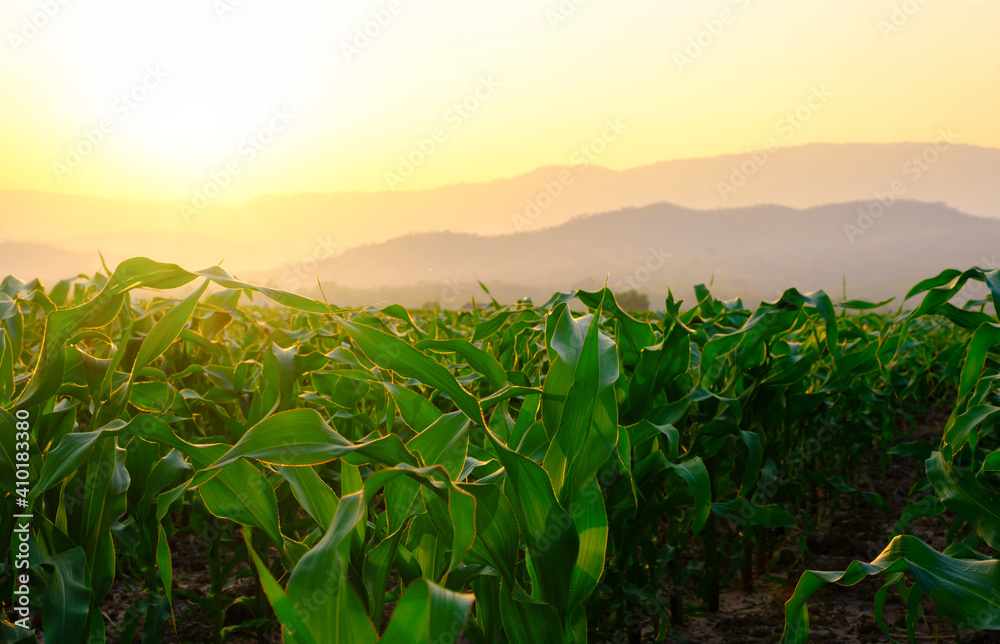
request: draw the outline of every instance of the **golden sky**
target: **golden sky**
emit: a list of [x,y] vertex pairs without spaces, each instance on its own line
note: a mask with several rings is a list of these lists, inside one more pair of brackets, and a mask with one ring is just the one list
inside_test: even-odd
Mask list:
[[1000,3],[995,0],[491,0],[382,0],[346,3],[312,0],[4,0],[0,10],[0,187],[116,197],[187,200],[210,184],[224,203],[269,193],[409,190],[516,175],[544,165],[573,163],[582,148],[595,164],[624,169],[670,159],[749,151],[774,138],[781,143],[933,141],[939,128],[952,127],[962,142],[999,148]]

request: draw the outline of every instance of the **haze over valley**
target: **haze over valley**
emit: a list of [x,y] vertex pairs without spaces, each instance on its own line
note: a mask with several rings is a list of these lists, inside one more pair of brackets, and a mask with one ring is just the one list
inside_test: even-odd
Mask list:
[[[99,250],[109,265],[138,254],[196,269],[222,261],[229,272],[291,290],[312,290],[318,277],[344,304],[359,305],[390,298],[412,306],[444,298],[446,304],[466,302],[468,285],[482,279],[502,299],[601,284],[609,272],[612,285],[644,267],[651,247],[671,254],[670,261],[633,287],[660,299],[671,286],[676,292],[713,279],[721,295],[767,298],[790,283],[804,289],[838,289],[846,275],[850,296],[886,299],[945,265],[966,268],[994,260],[1000,236],[1000,150],[951,143],[944,137],[935,142],[907,144],[818,144],[710,158],[671,161],[620,172],[586,164],[544,168],[510,179],[416,191],[265,196],[237,205],[214,205],[185,218],[181,202],[120,200],[20,191],[0,192],[0,273],[52,281],[100,268]],[[37,238],[37,221],[47,221],[45,239]]]

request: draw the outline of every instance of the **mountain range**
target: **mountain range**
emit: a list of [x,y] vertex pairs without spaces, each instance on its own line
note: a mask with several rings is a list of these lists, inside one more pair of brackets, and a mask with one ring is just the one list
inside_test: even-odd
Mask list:
[[[1000,267],[1000,220],[969,216],[939,204],[899,201],[864,229],[857,222],[870,205],[866,202],[827,205],[804,210],[771,206],[701,212],[664,203],[574,219],[561,225],[538,231],[489,236],[460,233],[421,233],[356,248],[324,261],[288,265],[276,278],[266,273],[249,273],[249,278],[268,281],[279,287],[318,294],[316,279],[321,280],[325,295],[340,304],[364,305],[384,298],[413,306],[436,300],[445,307],[485,297],[476,281],[482,281],[500,301],[512,301],[520,297],[545,298],[555,290],[600,288],[606,281],[616,291],[635,289],[661,299],[669,290],[689,298],[693,284],[708,283],[717,297],[741,297],[748,301],[772,300],[793,285],[803,292],[824,289],[833,297],[876,301],[901,296],[914,284],[947,268]],[[389,284],[397,289],[380,293],[379,289]]]
[[1000,241],[1000,150],[961,145],[945,132],[937,142],[889,144],[818,144],[702,159],[670,161],[624,171],[586,165],[545,167],[511,179],[407,192],[271,195],[234,205],[214,204],[190,216],[183,216],[183,201],[130,201],[35,192],[0,191],[0,272],[53,280],[100,267],[99,249],[109,265],[138,254],[196,269],[222,261],[229,271],[290,288],[309,289],[320,276],[344,297],[362,303],[373,297],[440,300],[438,285],[482,281],[515,295],[602,284],[609,271],[612,282],[629,279],[661,245],[670,258],[637,287],[658,294],[669,284],[674,290],[714,278],[718,289],[747,297],[769,297],[781,285],[839,289],[846,278],[850,296],[892,294],[947,266],[963,267],[992,260]]

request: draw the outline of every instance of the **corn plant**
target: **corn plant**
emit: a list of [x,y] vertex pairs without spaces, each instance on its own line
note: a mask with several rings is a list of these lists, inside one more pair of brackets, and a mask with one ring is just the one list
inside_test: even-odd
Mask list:
[[[940,502],[954,513],[964,526],[955,540],[944,552],[938,552],[914,536],[899,534],[872,563],[854,561],[844,572],[805,572],[786,608],[785,642],[806,642],[808,630],[807,598],[826,583],[852,586],[868,576],[885,575],[885,584],[877,596],[875,609],[879,628],[891,638],[881,610],[889,588],[896,587],[907,603],[907,639],[915,642],[915,626],[920,613],[920,599],[930,597],[936,609],[958,627],[975,630],[1000,630],[1000,562],[976,550],[984,544],[995,553],[1000,544],[1000,481],[995,473],[1000,470],[997,422],[1000,416],[995,385],[1000,376],[995,350],[1000,344],[1000,325],[980,307],[978,311],[955,307],[949,302],[971,279],[987,283],[995,303],[1000,301],[1000,271],[987,272],[976,269],[964,272],[949,270],[912,288],[906,299],[925,293],[920,305],[902,321],[899,340],[888,362],[897,359],[914,321],[923,316],[940,315],[973,332],[967,344],[955,406],[937,448],[926,459],[926,474]],[[911,574],[915,583],[907,588],[904,573]]]
[[[782,539],[804,539],[846,494],[884,505],[879,496],[850,486],[875,447],[885,454],[898,442],[894,422],[908,400],[946,391],[959,401],[940,449],[928,454],[928,476],[942,503],[969,521],[949,553],[931,553],[904,534],[875,562],[829,577],[807,573],[789,604],[787,639],[806,637],[805,599],[823,581],[846,583],[881,571],[917,605],[920,591],[967,608],[973,603],[946,585],[925,587],[927,562],[955,562],[983,573],[968,583],[995,584],[994,559],[971,560],[978,538],[993,546],[994,406],[996,323],[985,312],[946,303],[968,279],[987,279],[996,294],[996,274],[948,272],[913,289],[927,296],[915,313],[895,319],[875,311],[889,303],[834,302],[824,293],[803,294],[793,289],[751,311],[739,301],[719,301],[702,285],[688,309],[670,295],[661,314],[628,313],[609,289],[554,294],[545,304],[488,302],[469,311],[409,311],[397,306],[353,310],[237,280],[217,267],[196,272],[139,258],[104,273],[61,282],[52,288],[8,277],[0,286],[0,486],[12,504],[18,494],[16,444],[19,414],[31,417],[28,462],[32,606],[52,642],[100,642],[115,628],[123,641],[157,642],[200,612],[210,616],[215,643],[235,632],[280,630],[285,642],[449,642],[462,636],[478,644],[666,640],[688,610],[718,610],[721,587],[753,583]],[[190,537],[204,548],[211,589],[201,596],[179,583],[173,543]],[[123,624],[105,624],[100,605],[116,582],[143,589]],[[1,517],[3,573],[15,570],[14,523]],[[240,576],[253,582],[251,594],[232,598],[224,588]],[[2,641],[19,641],[30,634],[4,622]],[[900,586],[905,569],[918,578],[912,589]],[[148,295],[185,287],[180,298]],[[997,603],[980,592],[982,610]]]

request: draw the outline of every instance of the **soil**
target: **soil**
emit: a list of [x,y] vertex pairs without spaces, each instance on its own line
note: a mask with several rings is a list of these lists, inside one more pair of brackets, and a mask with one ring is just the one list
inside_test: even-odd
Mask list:
[[[677,629],[676,639],[694,644],[758,644],[779,642],[784,624],[784,606],[804,569],[842,571],[855,559],[871,561],[889,544],[895,524],[908,504],[908,493],[923,472],[923,464],[911,458],[895,457],[883,477],[875,466],[867,489],[859,480],[850,482],[853,486],[878,492],[890,507],[888,515],[860,498],[856,514],[851,496],[844,495],[837,515],[826,519],[815,533],[807,538],[808,553],[805,563],[790,564],[799,559],[795,539],[790,539],[776,557],[777,564],[770,569],[769,579],[757,577],[750,592],[737,588],[722,592],[719,613],[685,619],[686,623]],[[808,602],[810,625],[809,642],[819,644],[849,644],[890,643],[875,623],[874,598],[884,579],[868,578],[854,586],[844,588],[831,583],[813,595]],[[947,619],[938,622],[932,602],[925,598],[923,605],[925,616],[916,629],[917,642],[960,642],[974,644],[1000,644],[1000,632],[973,632],[961,630],[959,641]],[[919,420],[916,428],[903,421],[899,425],[902,441],[919,440],[937,444],[948,417],[947,409],[937,408]],[[884,609],[884,617],[891,634],[900,642],[906,642],[905,605],[896,590],[890,590]],[[909,528],[911,532],[939,551],[947,547],[946,528],[939,519],[924,518],[913,521]],[[954,519],[947,510],[943,518],[950,522]],[[699,598],[692,596],[685,599],[696,603]]]
[[[167,623],[164,644],[209,644],[212,640],[212,616],[200,606],[177,595],[184,592],[208,598],[211,585],[206,549],[201,538],[189,533],[170,539],[174,579],[174,615],[177,629]],[[119,582],[114,585],[102,605],[106,626],[107,644],[121,644],[123,627],[129,606],[148,595],[137,589],[131,589],[121,579],[119,574]],[[246,565],[241,565],[236,571],[233,578],[223,589],[223,595],[232,599],[255,595],[253,579],[241,574],[247,572]],[[280,633],[275,629],[259,638],[257,631],[233,632],[226,639],[227,644],[277,644],[281,642]],[[232,627],[252,618],[251,613],[239,606],[234,606],[225,612],[225,626]],[[142,629],[141,623],[136,632],[134,642],[140,642]]]

